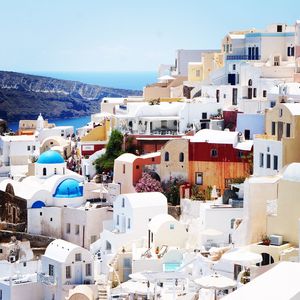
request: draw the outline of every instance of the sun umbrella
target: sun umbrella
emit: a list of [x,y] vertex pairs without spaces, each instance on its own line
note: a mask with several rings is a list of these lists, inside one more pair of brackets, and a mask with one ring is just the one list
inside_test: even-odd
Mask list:
[[206,228],[208,229],[204,229],[201,233],[202,235],[209,236],[219,236],[223,234],[221,231],[214,229]]
[[232,262],[232,263],[241,265],[247,267],[254,264],[259,263],[262,261],[262,256],[259,254],[248,251],[236,250],[238,251],[233,251],[225,253],[222,257],[222,260],[226,260]]
[[215,290],[214,299],[217,299],[217,290],[221,290],[230,288],[234,288],[237,284],[237,282],[231,279],[221,275],[217,274],[212,274],[214,275],[205,276],[198,278],[194,280],[196,284],[197,284],[202,288],[209,289],[213,289]]

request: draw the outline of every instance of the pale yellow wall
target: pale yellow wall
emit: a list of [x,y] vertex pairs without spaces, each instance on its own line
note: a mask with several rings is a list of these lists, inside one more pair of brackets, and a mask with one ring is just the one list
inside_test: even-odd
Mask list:
[[192,82],[196,82],[204,80],[203,79],[203,63],[189,63],[188,68],[188,81]]
[[[160,175],[162,181],[170,179],[170,176],[174,177],[181,176],[185,179],[187,179],[188,173],[188,140],[184,139],[175,139],[167,142],[161,149],[161,154]],[[184,153],[184,161],[179,163],[179,155],[180,151]],[[169,162],[165,161],[165,152],[169,152]]]
[[[283,122],[283,133],[282,137],[283,149],[283,155],[282,160],[283,166],[293,162],[300,162],[300,116],[292,115],[288,108],[283,105],[279,103],[274,108],[267,111],[266,114],[266,122],[265,120],[266,135],[274,137],[272,138],[277,138],[278,130],[278,122]],[[286,137],[286,126],[287,122],[291,124],[291,137],[289,138]],[[275,136],[272,136],[272,126],[272,122],[276,122],[276,127]],[[282,108],[282,116],[280,116],[280,111]]]
[[104,125],[101,125],[94,128],[86,135],[83,137],[81,139],[82,142],[99,141],[106,141],[107,139],[108,133],[110,126],[110,121],[108,120],[106,120]]
[[267,229],[267,201],[272,200],[277,198],[277,191],[278,183],[277,181],[271,182],[256,182],[251,179],[246,179],[244,186],[244,207],[246,218],[245,218],[247,223],[246,244],[255,243],[261,241],[261,237],[266,233]]
[[298,229],[298,223],[300,216],[300,202],[299,198],[300,192],[300,182],[296,182],[288,181],[281,179],[279,182],[278,189],[277,212],[277,216],[269,216],[267,222],[267,234],[278,234],[284,236],[284,240],[297,245],[299,244]]
[[[135,189],[132,183],[133,183],[133,163],[129,162],[126,162],[116,159],[114,163],[114,183],[116,183],[120,184],[120,189],[121,187],[120,193],[131,193],[135,192]],[[123,165],[125,165],[125,173],[123,173]]]

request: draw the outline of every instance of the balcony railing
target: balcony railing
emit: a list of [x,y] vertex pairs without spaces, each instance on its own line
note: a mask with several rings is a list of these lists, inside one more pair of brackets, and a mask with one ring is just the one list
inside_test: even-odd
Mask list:
[[260,60],[261,56],[260,55],[256,56],[258,55],[253,56],[245,55],[227,55],[226,59],[229,60]]
[[54,277],[55,276],[51,276],[44,273],[39,273],[38,272],[37,277],[38,282],[48,285],[54,285],[52,286],[56,285],[56,281]]

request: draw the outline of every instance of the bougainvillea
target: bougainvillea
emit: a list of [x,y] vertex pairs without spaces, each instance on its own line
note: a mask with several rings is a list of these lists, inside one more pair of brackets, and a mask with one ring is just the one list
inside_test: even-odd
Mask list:
[[137,183],[135,187],[136,192],[163,192],[160,182],[152,177],[151,175],[147,173],[143,173],[142,176]]

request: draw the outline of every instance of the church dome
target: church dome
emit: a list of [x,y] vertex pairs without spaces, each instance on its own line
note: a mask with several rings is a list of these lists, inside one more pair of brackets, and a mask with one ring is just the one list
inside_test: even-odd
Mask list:
[[58,152],[51,150],[45,152],[40,155],[37,161],[37,163],[42,164],[57,164],[64,163],[64,159],[63,158]]
[[58,185],[55,192],[53,196],[57,198],[69,198],[82,197],[83,195],[83,186],[77,180],[73,179],[65,179]]

